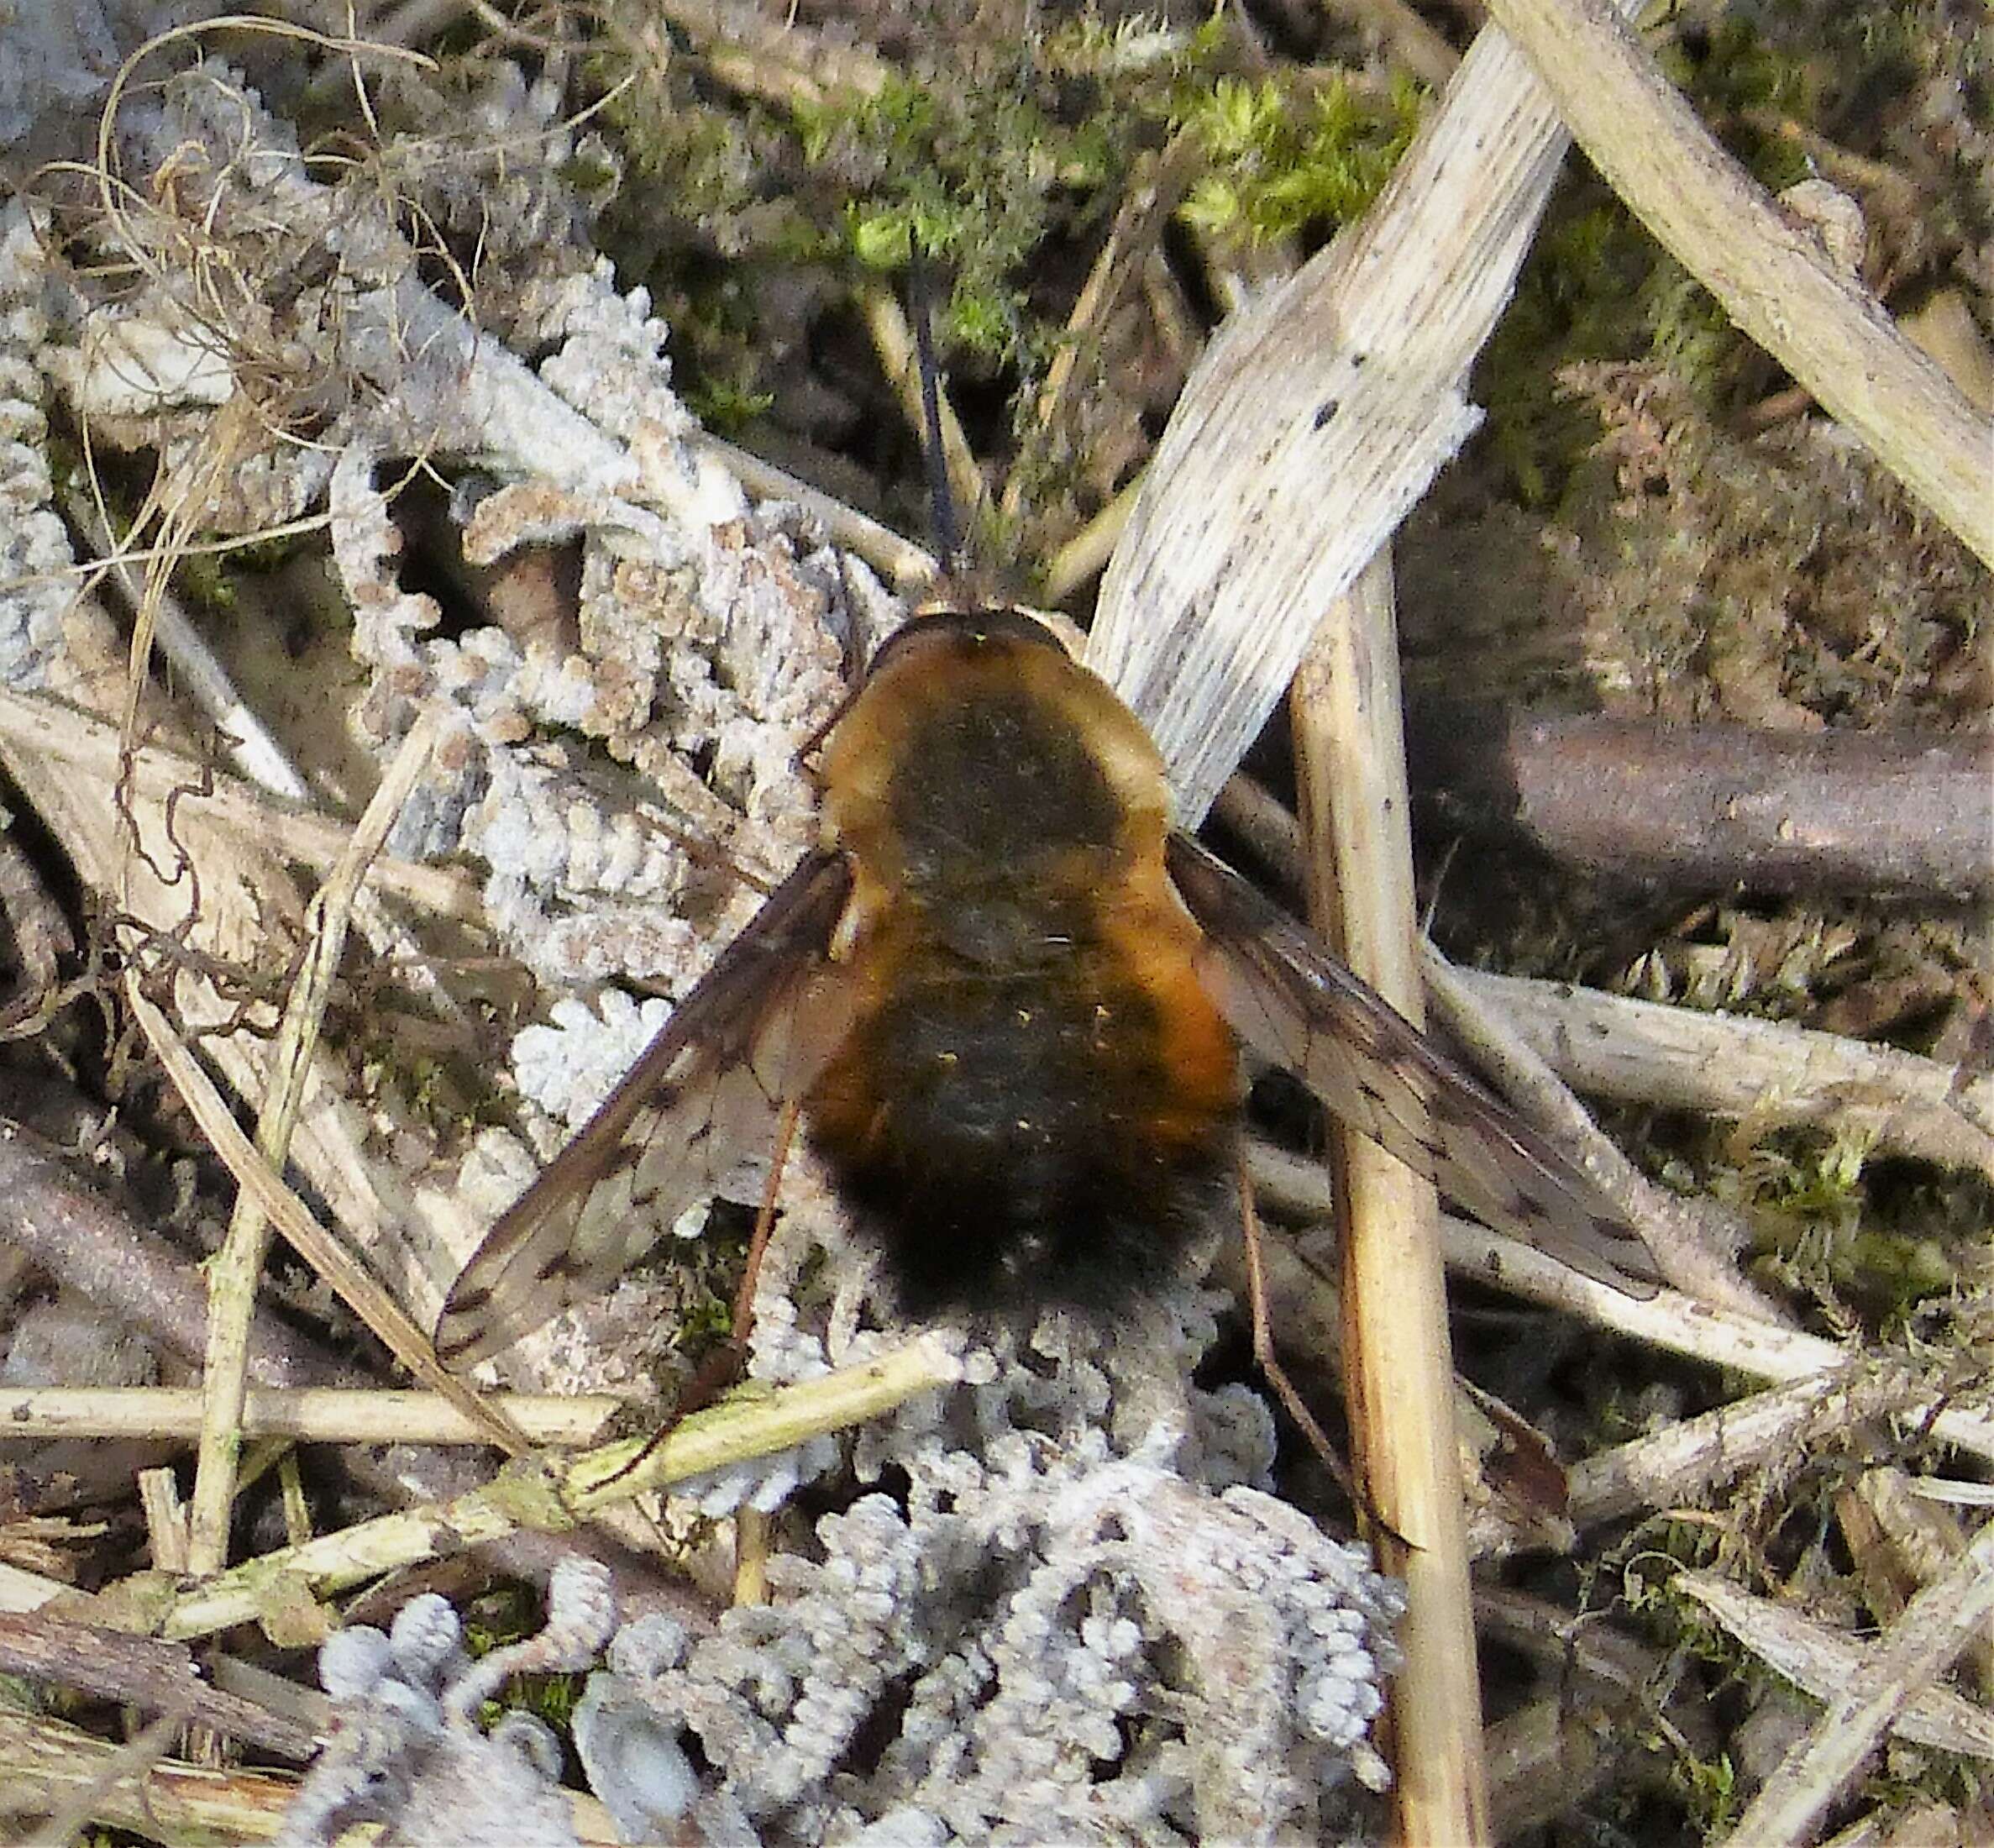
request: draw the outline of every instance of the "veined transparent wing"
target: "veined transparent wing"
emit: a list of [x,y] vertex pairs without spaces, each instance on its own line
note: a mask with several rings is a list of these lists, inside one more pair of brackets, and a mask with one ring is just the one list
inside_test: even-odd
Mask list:
[[577,1136],[493,1226],[451,1287],[435,1333],[438,1353],[451,1367],[465,1367],[501,1350],[580,1297],[605,1289],[653,1242],[664,1223],[718,1184],[742,1157],[772,1142],[782,1107],[801,1098],[836,1048],[850,1019],[850,994],[829,948],[852,884],[844,856],[821,849],[806,857],[680,1004],[634,1066]]
[[1641,1239],[1583,1172],[1493,1095],[1326,950],[1315,937],[1188,836],[1174,835],[1168,848],[1170,875],[1205,937],[1199,974],[1231,1024],[1250,1047],[1296,1074],[1333,1113],[1435,1184],[1440,1191],[1491,1227],[1522,1240],[1585,1275],[1639,1298],[1654,1295],[1661,1275]]

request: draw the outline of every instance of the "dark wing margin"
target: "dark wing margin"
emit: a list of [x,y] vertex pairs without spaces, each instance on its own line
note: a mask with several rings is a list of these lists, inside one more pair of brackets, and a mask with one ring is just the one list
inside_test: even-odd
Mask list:
[[1309,931],[1187,835],[1170,838],[1167,863],[1174,884],[1205,937],[1199,973],[1221,1011],[1247,1046],[1296,1074],[1336,1116],[1378,1144],[1491,1227],[1521,1240],[1587,1277],[1640,1299],[1655,1294],[1661,1274],[1644,1243],[1593,1181],[1346,967]]
[[806,857],[688,995],[587,1124],[492,1227],[452,1285],[438,1324],[434,1345],[444,1362],[460,1368],[500,1352],[578,1299],[605,1289],[653,1243],[670,1218],[714,1188],[742,1157],[771,1145],[781,1108],[802,1098],[836,1047],[851,1016],[849,990],[830,957],[830,945],[849,894],[852,875],[843,854],[820,849]]

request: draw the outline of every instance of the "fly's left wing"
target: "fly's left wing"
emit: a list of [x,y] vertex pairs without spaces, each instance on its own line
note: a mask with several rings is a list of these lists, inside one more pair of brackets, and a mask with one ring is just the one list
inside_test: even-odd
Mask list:
[[604,1289],[653,1242],[664,1222],[716,1185],[743,1156],[772,1142],[781,1108],[802,1098],[837,1047],[851,1018],[850,988],[830,956],[830,943],[850,891],[850,868],[842,853],[821,850],[809,854],[675,1010],[638,1062],[576,1137],[492,1227],[451,1288],[435,1332],[438,1353],[449,1365],[463,1368],[505,1348],[579,1298]]
[[1589,1179],[1335,958],[1316,937],[1188,836],[1171,837],[1167,860],[1173,880],[1204,936],[1199,972],[1220,1010],[1248,1046],[1299,1076],[1334,1114],[1382,1147],[1488,1226],[1526,1242],[1588,1277],[1640,1299],[1654,1295],[1661,1275],[1645,1245]]

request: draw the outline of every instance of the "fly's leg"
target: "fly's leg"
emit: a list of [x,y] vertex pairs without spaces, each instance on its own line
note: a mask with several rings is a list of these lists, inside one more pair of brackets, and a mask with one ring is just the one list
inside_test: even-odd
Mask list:
[[728,1338],[709,1353],[680,1389],[669,1415],[630,1461],[606,1480],[617,1482],[648,1460],[660,1445],[687,1417],[709,1406],[739,1380],[748,1357],[748,1340],[753,1326],[753,1302],[775,1218],[781,1179],[795,1137],[800,1114],[798,1105],[791,1101],[782,1105],[773,1155],[733,1310]]

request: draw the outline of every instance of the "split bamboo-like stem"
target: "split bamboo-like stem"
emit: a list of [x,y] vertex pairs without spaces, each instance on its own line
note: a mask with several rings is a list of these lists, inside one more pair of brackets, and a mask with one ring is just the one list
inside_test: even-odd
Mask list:
[[[1398,1635],[1406,1660],[1389,1693],[1399,1840],[1467,1843],[1488,1840],[1488,1804],[1460,1457],[1453,1420],[1453,1373],[1435,1189],[1353,1131],[1331,1132],[1344,1212],[1344,1372],[1357,1479],[1384,1529],[1372,1536],[1384,1565],[1407,1581],[1409,1606]],[[1292,702],[1304,841],[1319,845],[1311,869],[1309,916],[1355,970],[1411,1020],[1421,1017],[1420,979],[1389,556],[1382,552],[1330,612],[1297,677]]]

